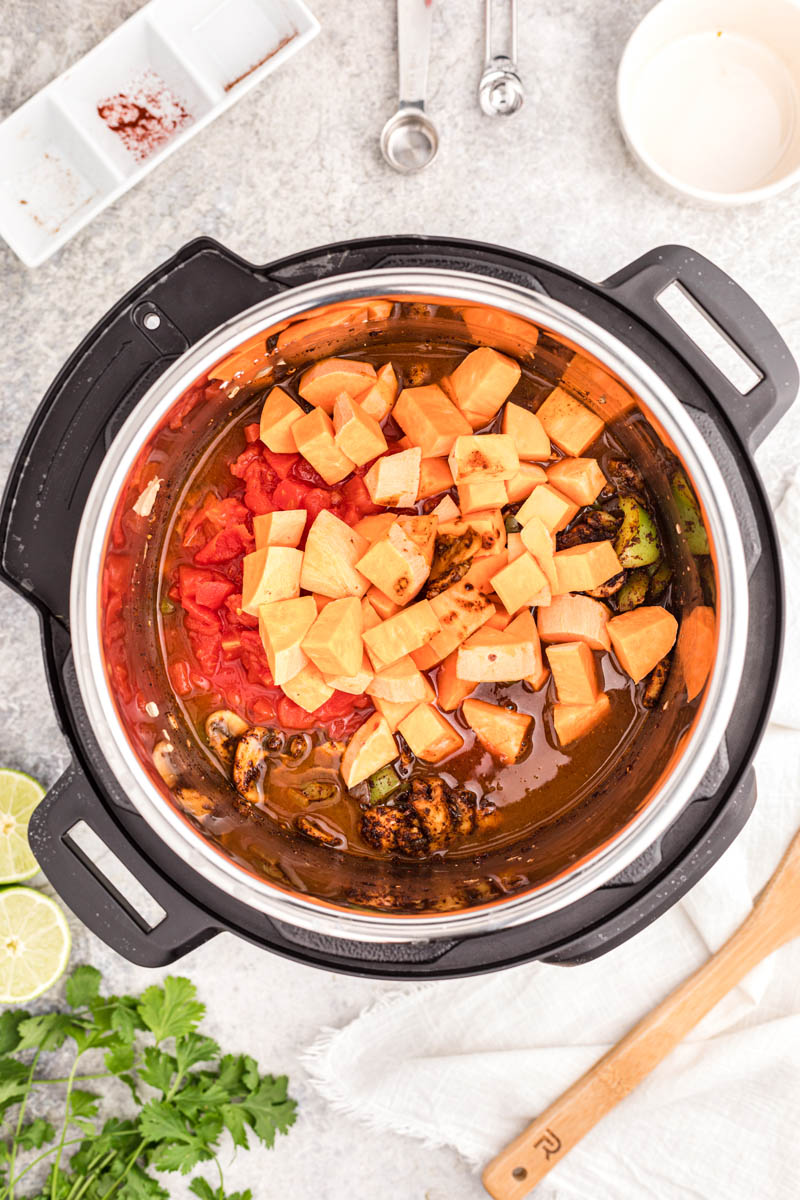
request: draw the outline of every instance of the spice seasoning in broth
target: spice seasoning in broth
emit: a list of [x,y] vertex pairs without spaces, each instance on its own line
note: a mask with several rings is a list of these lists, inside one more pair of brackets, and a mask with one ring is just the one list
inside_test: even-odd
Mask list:
[[[591,793],[609,767],[642,733],[669,670],[669,645],[644,678],[635,682],[610,651],[593,651],[598,688],[609,701],[584,737],[566,738],[558,731],[559,705],[552,676],[535,688],[525,680],[477,683],[468,698],[493,706],[492,713],[508,710],[531,718],[515,761],[504,761],[463,704],[442,714],[464,741],[454,753],[438,758],[395,734],[397,751],[390,762],[377,762],[369,778],[350,787],[342,773],[346,746],[376,714],[372,697],[336,689],[310,714],[273,683],[256,617],[242,610],[243,559],[254,551],[253,518],[273,511],[305,509],[308,515],[299,550],[317,514],[328,510],[350,527],[386,509],[375,502],[363,479],[371,462],[328,484],[300,454],[271,452],[260,440],[258,421],[267,392],[262,392],[222,432],[182,490],[164,549],[160,619],[164,658],[174,691],[198,738],[236,785],[229,809],[202,815],[208,831],[236,857],[247,862],[259,861],[260,829],[265,814],[281,827],[328,846],[368,857],[418,859],[475,854],[524,835],[572,808]],[[582,453],[604,467],[603,490],[556,535],[558,550],[602,541],[620,547],[635,494],[636,517],[657,548],[633,543],[622,578],[598,589],[610,617],[637,607],[671,608],[670,566],[655,524],[657,513],[638,472],[605,429]],[[352,356],[376,371],[391,362],[402,389],[448,378],[466,354],[463,347],[401,343]],[[512,402],[535,411],[552,387],[526,366],[512,391]],[[209,743],[208,718],[224,709],[236,717],[227,740]],[[403,430],[391,414],[381,422],[389,453],[403,452]],[[460,495],[454,486],[401,511],[426,515],[448,494],[458,504]],[[311,410],[298,391],[300,370],[279,384],[306,411]],[[518,532],[514,516],[525,501],[518,499],[501,507],[506,530]],[[503,417],[502,406],[477,432],[499,433]],[[256,758],[244,761],[241,748],[256,727]],[[443,667],[436,665],[424,670],[435,698]],[[555,445],[543,465],[562,458]],[[425,584],[411,604],[427,598]],[[446,541],[436,543],[436,555],[446,550]]]

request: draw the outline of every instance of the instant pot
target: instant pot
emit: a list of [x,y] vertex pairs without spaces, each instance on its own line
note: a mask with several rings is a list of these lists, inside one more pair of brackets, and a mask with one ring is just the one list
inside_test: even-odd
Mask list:
[[[11,474],[0,517],[1,577],[39,610],[48,683],[73,762],[35,811],[28,834],[35,854],[54,887],[85,924],[120,953],[141,965],[165,965],[224,929],[291,958],[330,969],[391,978],[442,978],[495,969],[531,960],[582,963],[616,946],[674,904],[713,864],[745,823],[757,796],[752,759],[767,720],[778,671],[784,615],[779,552],[770,511],[751,454],[795,398],[799,375],[787,347],[757,305],[725,273],[686,247],[659,247],[599,285],[518,252],[463,241],[398,237],[336,244],[256,268],[209,239],[193,241],[134,288],[99,322],[60,372],[31,423]],[[563,818],[514,850],[527,872],[521,886],[476,887],[470,903],[396,912],[363,900],[363,890],[312,892],[293,886],[292,873],[261,877],[226,855],[172,803],[117,706],[103,659],[100,599],[104,558],[131,476],[179,410],[187,414],[186,393],[221,363],[241,364],[253,352],[253,370],[227,380],[222,398],[228,418],[248,395],[253,373],[279,381],[281,359],[272,334],[312,314],[374,299],[413,302],[414,324],[398,335],[426,344],[454,331],[436,328],[436,307],[464,316],[459,332],[466,348],[481,341],[534,361],[548,385],[564,387],[602,415],[652,483],[665,456],[681,466],[698,500],[709,540],[717,649],[702,699],[667,762],[647,752]],[[751,364],[759,381],[743,395],[667,313],[658,296],[676,282]],[[140,559],[153,561],[191,446],[162,463],[166,486],[146,511]],[[293,364],[398,337],[376,318],[305,342]],[[88,827],[163,909],[163,919],[149,919],[106,873],[76,831]],[[650,729],[654,747],[682,710],[673,687]],[[139,588],[129,597],[132,637],[145,628],[153,591]],[[482,885],[503,877],[502,866],[476,857],[468,871]],[[153,721],[170,720],[168,688],[160,688]],[[194,757],[198,786],[209,786],[209,764]],[[313,855],[340,853],[308,845],[296,851],[313,867]],[[200,405],[194,415],[212,431],[215,420]],[[393,865],[387,871],[419,871],[419,864]],[[684,548],[686,578],[698,576]],[[341,860],[339,877],[357,868]]]

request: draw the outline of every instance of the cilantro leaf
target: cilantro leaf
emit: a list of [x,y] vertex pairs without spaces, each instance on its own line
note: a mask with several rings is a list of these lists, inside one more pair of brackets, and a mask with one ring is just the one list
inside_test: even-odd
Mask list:
[[139,1074],[144,1083],[159,1090],[163,1093],[168,1092],[177,1068],[176,1058],[149,1045],[144,1052],[144,1058],[145,1066],[139,1069]]
[[52,1140],[55,1136],[55,1129],[49,1122],[41,1118],[37,1118],[31,1122],[23,1126],[16,1140],[18,1147],[24,1150],[40,1149],[46,1141]]
[[287,1098],[287,1078],[283,1076],[275,1078],[271,1076],[263,1076],[258,1087],[240,1102],[249,1123],[260,1140],[269,1147],[273,1145],[276,1131],[285,1134],[296,1119],[296,1105],[294,1101]]
[[97,968],[87,965],[82,965],[75,969],[66,983],[65,992],[67,1003],[73,1008],[81,1008],[89,1005],[98,997],[101,979],[101,973]]
[[59,1012],[51,1012],[25,1018],[18,1026],[19,1041],[17,1051],[35,1048],[46,1050],[59,1049],[67,1038],[83,1030],[81,1024],[68,1014]]
[[201,1200],[220,1200],[220,1196],[219,1191],[214,1191],[208,1181],[201,1177],[196,1177],[189,1186],[189,1190]]
[[92,1117],[96,1115],[99,1107],[99,1098],[91,1092],[74,1087],[69,1096],[70,1112],[70,1117]]
[[6,1055],[16,1050],[19,1042],[18,1026],[31,1015],[24,1010],[5,1010],[0,1017],[0,1055]]
[[190,1068],[200,1062],[209,1061],[218,1057],[220,1049],[217,1043],[212,1039],[193,1032],[176,1039],[175,1052],[178,1073],[182,1074]]
[[169,1037],[179,1037],[193,1031],[205,1013],[205,1006],[196,999],[196,988],[189,980],[182,977],[166,977],[163,988],[153,985],[145,990],[138,1005],[138,1012],[146,1027],[151,1030],[158,1043]]
[[130,1070],[135,1060],[135,1051],[132,1044],[114,1042],[106,1052],[104,1058],[106,1067],[112,1074],[119,1075]]

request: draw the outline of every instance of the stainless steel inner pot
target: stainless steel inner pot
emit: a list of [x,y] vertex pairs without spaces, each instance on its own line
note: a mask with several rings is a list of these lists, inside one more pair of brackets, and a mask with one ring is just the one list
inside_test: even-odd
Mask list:
[[[610,880],[659,838],[687,804],[720,745],[740,683],[748,622],[746,565],[738,521],[720,469],[686,410],[655,371],[625,345],[569,307],[515,285],[456,271],[417,268],[354,273],[301,286],[251,308],[206,337],[172,365],[142,398],[111,444],[85,506],[73,560],[70,614],[74,659],[81,694],[92,728],[107,762],[130,801],[163,841],[200,875],[236,899],[279,920],[328,935],[379,942],[425,940],[486,932],[519,924],[565,907]],[[190,384],[253,337],[321,306],[376,297],[394,299],[426,298],[447,305],[486,306],[533,323],[547,336],[578,351],[587,374],[607,395],[632,394],[643,417],[681,461],[701,504],[716,567],[717,652],[700,710],[669,770],[633,820],[571,868],[534,889],[453,912],[408,915],[363,911],[304,895],[246,871],[192,827],[153,780],[133,748],[120,717],[106,675],[101,637],[100,585],[103,561],[115,508],[133,463]]]

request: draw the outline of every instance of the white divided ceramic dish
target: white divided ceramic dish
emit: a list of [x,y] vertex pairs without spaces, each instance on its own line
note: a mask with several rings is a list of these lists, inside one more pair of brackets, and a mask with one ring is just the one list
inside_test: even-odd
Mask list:
[[621,129],[634,156],[665,185],[702,203],[734,205],[763,200],[800,180],[800,4],[795,0],[661,0],[646,16],[629,39],[620,64],[617,91],[618,111]]
[[[320,26],[302,0],[151,0],[122,26],[0,124],[0,234],[28,267],[40,264],[102,210],[170,154],[317,35]],[[124,124],[126,107],[143,98],[151,106],[146,118],[155,133],[143,138]]]

